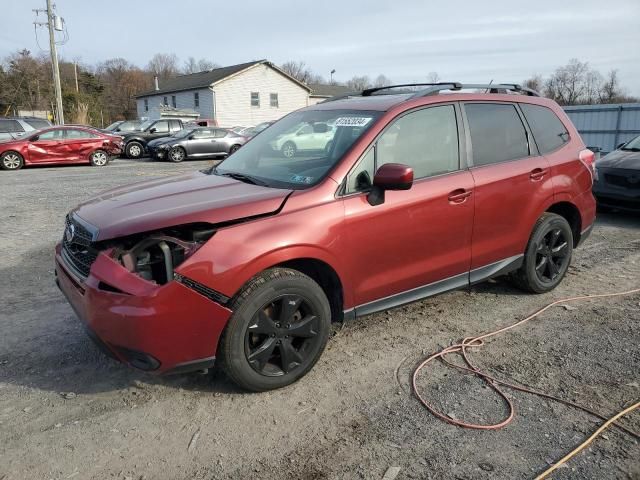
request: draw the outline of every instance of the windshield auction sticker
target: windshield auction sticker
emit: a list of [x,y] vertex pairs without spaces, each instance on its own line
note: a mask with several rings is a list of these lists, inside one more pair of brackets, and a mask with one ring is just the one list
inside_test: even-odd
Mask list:
[[366,126],[371,120],[371,117],[338,117],[333,125],[338,126],[343,126],[362,127]]

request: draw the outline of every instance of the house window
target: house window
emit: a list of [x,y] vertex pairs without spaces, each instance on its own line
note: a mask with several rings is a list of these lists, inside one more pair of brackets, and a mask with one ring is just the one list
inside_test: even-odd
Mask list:
[[176,100],[176,96],[174,95],[171,96],[172,106],[174,108],[176,108],[177,105]]
[[144,99],[144,108],[145,112],[148,112],[149,108],[148,99]]
[[194,95],[194,107],[197,108],[199,107],[199,92],[195,92]]
[[251,92],[251,106],[256,107],[260,107],[260,101],[259,92]]
[[270,96],[270,106],[272,107],[276,107],[276,109],[279,105],[278,100],[278,94],[276,93],[271,93]]
[[163,99],[163,104],[164,106],[168,106],[168,103],[167,96],[164,96]]

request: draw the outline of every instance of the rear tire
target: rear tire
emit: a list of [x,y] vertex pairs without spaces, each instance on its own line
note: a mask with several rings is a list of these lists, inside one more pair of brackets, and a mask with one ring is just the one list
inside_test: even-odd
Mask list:
[[9,151],[3,153],[0,157],[0,168],[4,170],[9,170],[9,171],[21,169],[24,165],[24,159],[20,153],[13,151]]
[[569,224],[565,218],[557,214],[546,212],[539,218],[534,227],[524,255],[524,262],[520,269],[512,274],[511,279],[518,288],[533,293],[545,293],[554,289],[559,285],[566,273],[571,262],[573,247],[573,233]]
[[125,149],[125,153],[128,159],[136,159],[141,157],[144,153],[144,148],[140,142],[135,141],[131,141],[126,145]]
[[223,369],[231,380],[244,389],[259,392],[283,387],[296,381],[307,373],[316,363],[325,348],[329,335],[331,319],[331,312],[328,300],[320,286],[309,277],[295,270],[280,268],[273,268],[263,272],[249,281],[231,302],[232,315],[220,339],[217,358]]
[[103,150],[96,150],[90,155],[89,159],[92,166],[102,167],[107,165],[109,161],[109,157],[107,153]]

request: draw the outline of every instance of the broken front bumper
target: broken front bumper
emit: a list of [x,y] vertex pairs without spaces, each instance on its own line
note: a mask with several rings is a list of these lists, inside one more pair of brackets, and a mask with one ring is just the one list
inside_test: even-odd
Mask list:
[[207,368],[213,365],[219,338],[231,314],[230,310],[177,281],[172,281],[162,286],[145,280],[130,272],[103,252],[99,254],[92,266],[88,277],[84,279],[68,266],[61,255],[61,245],[57,244],[55,256],[55,271],[57,284],[96,342],[111,356],[124,363],[136,368],[161,374],[183,372]]

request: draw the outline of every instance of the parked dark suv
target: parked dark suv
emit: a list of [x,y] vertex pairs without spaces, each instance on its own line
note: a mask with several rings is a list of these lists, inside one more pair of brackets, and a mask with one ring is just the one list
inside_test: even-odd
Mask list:
[[130,132],[126,132],[123,136],[125,145],[124,152],[127,157],[133,159],[142,157],[147,151],[147,145],[149,141],[156,139],[168,137],[177,133],[184,128],[182,121],[177,119],[162,119],[160,120],[143,122],[136,131]]
[[595,181],[593,190],[599,208],[603,211],[614,209],[632,212],[640,212],[640,135],[627,142],[617,146],[616,150],[595,162]]
[[[366,315],[505,274],[528,292],[541,293],[555,289],[568,270],[573,250],[589,235],[596,214],[592,192],[593,156],[559,105],[517,85],[464,85],[453,83],[412,85],[414,92],[389,94],[393,87],[371,89],[293,112],[266,129],[216,167],[186,175],[117,188],[84,203],[68,213],[64,235],[55,252],[57,282],[92,335],[113,357],[134,367],[159,374],[211,368],[215,359],[241,387],[257,391],[286,386],[306,374],[318,360],[329,338],[330,323]],[[272,147],[278,137],[303,124],[325,136],[329,126],[333,134],[329,147],[316,151],[298,150],[288,158]],[[489,93],[462,93],[466,89],[489,89]]]

